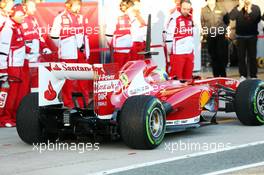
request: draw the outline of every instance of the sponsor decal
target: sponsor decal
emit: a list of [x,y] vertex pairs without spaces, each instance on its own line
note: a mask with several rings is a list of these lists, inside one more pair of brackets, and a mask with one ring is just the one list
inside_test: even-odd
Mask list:
[[107,98],[107,93],[99,93],[98,95],[98,99],[99,101],[104,100],[108,99]]
[[27,29],[28,28],[28,24],[26,23],[22,23],[22,25],[23,29]]
[[98,80],[100,81],[113,80],[115,79],[115,75],[98,75]]
[[172,95],[179,91],[180,90],[182,89],[163,89],[161,92],[162,97],[163,96],[167,96]]
[[61,71],[62,70],[58,65],[57,63],[52,69],[56,71]]
[[103,107],[107,106],[107,102],[105,101],[101,102],[98,102],[98,107]]
[[131,82],[127,90],[127,95],[130,96],[139,95],[149,93],[152,91],[153,91],[153,87],[148,83],[145,80],[145,78],[143,74],[143,71],[142,71],[138,73]]
[[31,35],[36,33],[36,31],[28,31],[23,34],[25,35]]
[[208,91],[203,91],[200,95],[200,107],[201,109],[206,105],[210,98],[210,95]]
[[119,84],[119,80],[111,80],[107,81],[98,81],[97,84],[97,89],[98,93],[109,92],[115,92],[120,88]]
[[57,94],[55,90],[54,90],[52,85],[50,80],[49,83],[48,88],[44,93],[44,98],[49,101],[53,101],[57,96]]
[[150,91],[150,86],[146,85],[146,86],[139,87],[134,89],[130,89],[128,92],[129,96],[140,95],[146,93]]
[[7,95],[7,92],[0,92],[0,108],[4,108],[6,103],[7,97],[8,93]]
[[227,86],[236,84],[236,81],[232,80],[228,80],[230,81],[226,81],[225,84],[226,86],[227,84]]
[[185,26],[185,22],[184,21],[180,21],[180,27],[184,27]]
[[22,36],[21,38],[20,36],[17,40],[18,42],[23,40]]
[[166,125],[180,125],[193,124],[198,123],[200,120],[200,116],[195,116],[197,117],[187,119],[177,120],[172,120],[166,121]]
[[54,71],[90,71],[94,70],[92,68],[92,66],[83,65],[71,64],[72,65],[64,64],[55,64],[54,68],[52,65],[51,70]]

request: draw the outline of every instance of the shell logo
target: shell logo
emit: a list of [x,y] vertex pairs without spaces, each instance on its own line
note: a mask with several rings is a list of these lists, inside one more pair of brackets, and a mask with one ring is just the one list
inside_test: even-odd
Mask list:
[[200,108],[202,109],[207,103],[210,99],[210,93],[207,91],[202,91],[200,95]]

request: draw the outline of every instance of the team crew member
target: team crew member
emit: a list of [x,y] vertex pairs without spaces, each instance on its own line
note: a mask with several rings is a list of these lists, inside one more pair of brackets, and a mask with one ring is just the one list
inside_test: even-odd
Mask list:
[[[172,53],[171,52],[171,46],[173,41],[172,39],[168,40],[166,39],[167,37],[167,31],[166,31],[170,22],[171,18],[170,18],[172,14],[174,14],[176,11],[181,12],[181,6],[180,4],[181,0],[174,0],[175,5],[174,8],[172,8],[169,12],[169,21],[166,21],[165,26],[165,30],[163,32],[163,40],[165,44],[164,48],[164,52],[166,57],[166,71],[169,72],[170,72],[171,68],[170,70],[170,64],[169,66],[170,60],[169,60],[170,58],[168,54]],[[190,14],[192,14],[192,10],[191,8]],[[169,48],[170,50],[167,49]]]
[[169,43],[171,41],[172,44],[167,45],[167,49],[170,56],[170,62],[168,63],[170,67],[169,74],[172,77],[176,77],[179,79],[192,79],[192,73],[194,65],[194,59],[193,28],[193,24],[191,12],[191,4],[190,0],[181,0],[180,5],[180,12],[176,11],[170,15],[165,33],[165,39],[166,43]]
[[[236,21],[236,30],[237,44],[239,64],[239,71],[241,78],[240,80],[243,81],[248,75],[247,63],[248,61],[249,65],[249,76],[252,78],[257,78],[257,64],[256,60],[257,44],[257,35],[259,34],[258,29],[258,23],[260,22],[261,18],[261,12],[259,7],[255,5],[252,4],[251,0],[240,0],[239,5],[234,8],[233,9],[230,13],[230,19]],[[247,56],[247,62],[246,61],[246,54]]]
[[[87,35],[84,35],[84,27],[87,20],[83,18],[84,17],[80,14],[81,4],[81,0],[66,0],[66,9],[57,16],[55,17],[51,31],[50,35],[55,44],[57,45],[58,49],[59,60],[62,62],[71,63],[75,63],[82,62],[83,60],[80,61],[81,58],[79,58],[81,52],[85,51],[86,59],[90,58],[89,57],[89,49],[87,49],[88,45],[87,40],[88,40]],[[65,106],[70,107],[74,107],[74,104],[72,100],[72,92],[74,91],[73,86],[73,81],[67,79],[62,90],[62,96]],[[82,88],[82,84],[78,81],[78,87],[77,91],[81,91],[84,94],[86,98],[89,98],[85,95],[89,94],[85,91],[84,93],[84,88]]]
[[[134,2],[130,1],[122,1],[120,4],[120,8],[121,14],[118,16],[115,28],[115,30],[112,24],[107,26],[106,36],[108,43],[108,44],[113,51],[113,58],[114,63],[118,63],[121,68],[126,62],[130,60],[131,56],[130,52],[133,42],[132,43],[131,28],[131,21],[128,14],[127,13],[128,9],[132,7]],[[120,50],[114,48],[130,48],[128,49],[124,49]]]
[[[21,24],[23,21],[25,16],[25,12],[21,4],[17,4],[13,6],[11,16],[6,21],[4,25],[0,34],[0,71],[1,75],[7,75],[11,76],[16,77],[22,80],[24,79],[22,72],[23,70],[24,62],[26,55],[26,51],[25,44],[21,30]],[[21,83],[11,82],[10,81],[9,86],[8,94],[3,113],[1,120],[2,125],[7,127],[11,127],[16,125],[16,117],[15,119],[17,109],[19,104],[23,97],[21,93]]]
[[[108,42],[114,51],[113,55],[114,59],[114,62],[119,62],[120,66],[124,65],[127,61],[134,60],[140,60],[144,59],[144,55],[140,55],[137,53],[144,51],[145,49],[146,28],[146,24],[141,14],[140,10],[140,1],[136,0],[123,0],[120,4],[120,9],[123,15],[120,15],[115,23],[115,27],[113,30],[113,26],[109,25],[107,26],[106,35]],[[129,49],[121,49],[123,48],[131,48]]]
[[42,36],[41,37],[40,28],[38,22],[35,16],[34,17],[36,10],[36,4],[34,0],[27,0],[24,5],[25,5],[26,12],[26,16],[22,24],[22,28],[21,28],[25,42],[27,50],[27,54],[24,66],[24,70],[23,73],[25,74],[25,78],[23,81],[23,87],[26,88],[20,92],[26,94],[30,92],[30,82],[32,81],[36,81],[38,80],[34,80],[30,77],[29,68],[29,62],[33,63],[38,61],[38,57],[42,54],[51,54],[51,51],[47,46]]
[[131,60],[140,60],[144,59],[144,55],[140,55],[137,53],[144,51],[145,51],[146,43],[145,44],[146,37],[146,33],[147,25],[144,19],[140,10],[141,9],[141,5],[140,0],[133,0],[131,1],[135,4],[134,5],[132,8],[128,9],[128,14],[131,21],[131,31],[132,39],[133,43],[131,51]]
[[[180,4],[181,0],[174,0],[175,6],[173,9],[171,9],[169,14],[171,15],[172,14],[176,11],[179,11],[180,13],[181,9],[181,5]],[[191,9],[190,14],[192,14],[193,13],[193,9]]]
[[176,11],[180,11],[181,7],[180,6],[180,0],[174,0],[175,4],[175,7],[174,8],[170,10],[170,14],[172,14]]
[[229,17],[227,12],[223,7],[216,3],[216,0],[207,0],[207,6],[202,9],[201,17],[201,21],[202,27],[204,30],[204,34],[207,40],[208,48],[209,53],[212,61],[213,76],[216,77],[226,77],[226,67],[228,60],[228,42],[226,38],[227,32],[227,26],[229,23]]

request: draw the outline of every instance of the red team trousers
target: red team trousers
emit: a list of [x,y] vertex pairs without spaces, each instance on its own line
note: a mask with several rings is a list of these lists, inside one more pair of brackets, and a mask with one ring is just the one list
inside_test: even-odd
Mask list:
[[114,63],[120,64],[119,65],[120,68],[123,67],[123,66],[126,62],[130,60],[131,54],[129,53],[121,53],[115,52],[113,53]]
[[193,53],[189,54],[184,54],[178,55],[174,54],[170,55],[170,62],[171,68],[170,73],[169,73],[171,77],[175,77],[175,75],[178,79],[183,80],[183,79],[185,80],[192,79],[192,73],[194,66],[194,57]]
[[131,53],[130,51],[131,55],[131,59],[130,60],[142,60],[146,57],[143,55],[137,54],[140,52],[145,51],[146,43],[144,42],[134,42],[132,47],[131,49]]
[[145,42],[134,42],[129,53],[121,53],[115,52],[113,53],[114,63],[118,63],[120,67],[121,68],[126,62],[131,61],[138,60],[142,60],[144,59],[144,55],[137,54],[140,52],[144,51],[146,46]]
[[23,72],[23,67],[9,67],[7,71],[8,75],[11,77],[15,77],[21,79],[19,80],[23,80],[21,82],[13,81],[15,82],[10,81],[9,83],[9,87],[7,93],[8,94],[7,97],[6,103],[4,108],[2,112],[1,110],[1,123],[10,123],[14,125],[15,125],[16,121],[16,113],[20,103],[23,98],[27,93],[24,90],[22,82],[25,77],[25,75]]

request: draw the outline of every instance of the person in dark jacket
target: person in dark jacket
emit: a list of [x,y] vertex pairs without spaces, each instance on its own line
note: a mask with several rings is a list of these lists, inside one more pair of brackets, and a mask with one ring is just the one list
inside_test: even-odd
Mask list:
[[216,77],[226,77],[226,67],[228,60],[228,40],[226,39],[227,31],[227,27],[229,23],[229,17],[227,12],[226,9],[214,0],[207,0],[207,6],[206,6],[202,9],[201,18],[201,22],[203,30],[203,34],[206,38],[207,39],[208,51],[210,55],[212,62],[213,76]]
[[[239,5],[233,8],[229,15],[231,20],[235,20],[236,22],[236,32],[238,52],[239,64],[239,72],[241,77],[241,81],[250,76],[252,78],[257,78],[257,71],[256,54],[257,50],[256,46],[257,46],[258,25],[261,19],[261,13],[260,8],[256,5],[252,4],[252,0],[239,0]],[[248,74],[248,70],[247,66],[249,63],[249,75]]]

